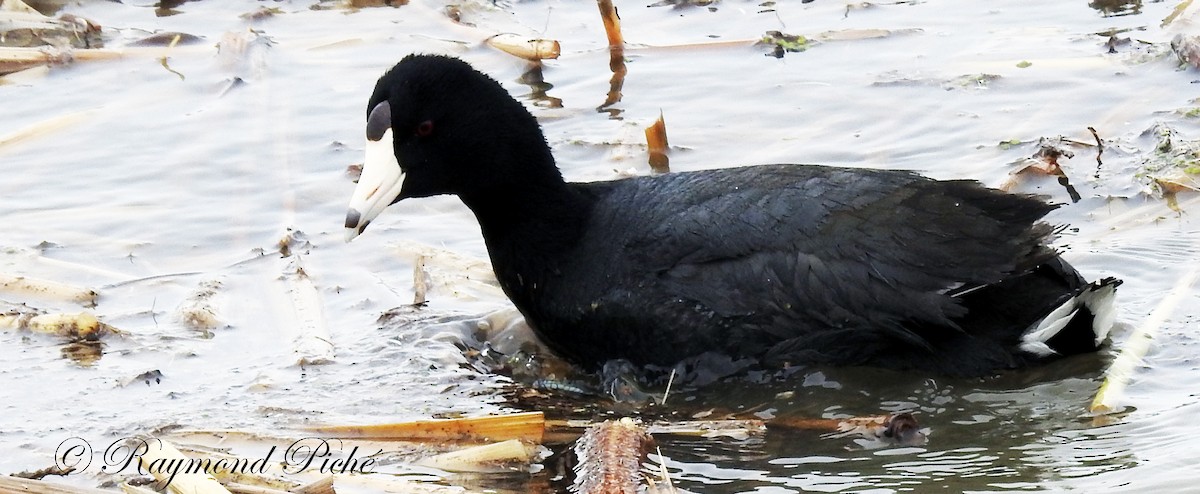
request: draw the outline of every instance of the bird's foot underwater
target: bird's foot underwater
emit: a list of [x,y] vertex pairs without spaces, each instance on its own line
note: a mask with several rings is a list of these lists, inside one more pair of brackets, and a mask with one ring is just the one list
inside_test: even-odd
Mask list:
[[562,380],[544,379],[534,383],[538,388],[572,392],[581,396],[600,396],[609,398],[616,403],[638,407],[664,403],[669,394],[714,383],[724,378],[745,373],[753,365],[749,359],[735,360],[722,354],[707,353],[680,362],[671,367],[641,366],[624,359],[615,359],[606,361],[597,375],[587,374],[580,375],[591,379]]
[[640,386],[632,375],[622,375],[615,371],[605,375],[613,375],[611,379],[587,372],[574,365],[551,354],[518,350],[510,354],[501,352],[485,343],[483,349],[474,354],[475,368],[480,371],[506,376],[529,393],[549,394],[562,398],[578,400],[582,399],[593,400],[609,396],[620,402],[628,401],[643,402],[645,394],[640,391]]
[[635,405],[641,405],[653,402],[662,403],[665,393],[656,395],[643,390],[644,384],[639,380],[642,374],[640,369],[627,360],[620,359],[607,361],[600,372],[600,377],[605,395],[616,402]]
[[646,391],[648,384],[643,380],[644,374],[642,369],[625,360],[613,360],[605,363],[598,373],[589,372],[551,354],[519,351],[508,354],[498,351],[486,342],[482,349],[470,355],[477,371],[507,376],[524,389],[520,393],[525,395],[543,394],[562,399],[595,401],[609,399],[616,403],[637,407],[662,401],[662,395]]

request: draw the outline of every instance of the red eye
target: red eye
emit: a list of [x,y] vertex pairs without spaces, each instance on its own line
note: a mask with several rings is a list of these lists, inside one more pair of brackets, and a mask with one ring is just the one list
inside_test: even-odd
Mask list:
[[433,131],[434,126],[432,120],[427,120],[422,122],[417,126],[416,131],[416,135],[423,137],[427,137],[431,135]]

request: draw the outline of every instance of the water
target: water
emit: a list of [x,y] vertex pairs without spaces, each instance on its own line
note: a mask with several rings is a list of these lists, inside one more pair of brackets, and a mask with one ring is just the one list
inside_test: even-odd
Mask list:
[[[1190,140],[1200,136],[1195,120],[1180,113],[1194,107],[1196,69],[1179,69],[1165,42],[1196,25],[1194,10],[1162,28],[1174,3],[930,2],[859,5],[825,1],[766,4],[729,0],[706,7],[652,7],[618,2],[629,50],[621,101],[601,111],[611,79],[602,26],[592,3],[545,1],[461,4],[465,27],[445,19],[439,3],[415,1],[399,8],[313,10],[314,2],[185,2],[164,18],[151,6],[87,1],[66,10],[103,25],[113,49],[157,31],[180,31],[204,37],[200,43],[104,61],[81,61],[0,87],[0,136],[52,119],[62,125],[1,149],[0,211],[5,219],[0,271],[98,288],[97,316],[129,334],[106,339],[105,356],[87,366],[62,357],[63,341],[47,336],[0,331],[1,472],[48,467],[60,442],[77,435],[96,445],[164,426],[293,434],[301,424],[386,421],[503,411],[502,379],[462,369],[463,357],[443,330],[469,331],[475,319],[508,304],[494,288],[465,278],[456,261],[429,267],[440,283],[429,293],[429,317],[460,314],[460,323],[378,325],[382,311],[412,302],[413,242],[472,258],[487,258],[473,216],[454,198],[436,198],[395,205],[351,244],[342,243],[342,221],[353,184],[345,169],[361,160],[364,105],[377,76],[408,52],[433,52],[460,55],[533,107],[568,179],[584,181],[648,172],[641,131],[663,112],[675,171],[779,161],[911,169],[939,178],[971,178],[999,187],[1042,136],[1094,143],[1089,125],[1107,142],[1097,178],[1095,147],[1074,146],[1075,157],[1060,162],[1084,200],[1058,209],[1049,220],[1072,225],[1058,241],[1070,261],[1088,277],[1121,277],[1118,344],[1155,309],[1196,261],[1200,231],[1189,212],[1198,207],[1193,192],[1178,195],[1183,214],[1171,210],[1138,172],[1157,143],[1143,132],[1162,121]],[[1001,379],[960,381],[829,371],[829,385],[720,386],[678,398],[735,407],[768,403],[775,413],[833,417],[913,410],[931,435],[923,447],[881,447],[814,433],[776,431],[742,440],[658,437],[668,468],[679,485],[693,492],[844,492],[1066,490],[1104,492],[1184,489],[1198,456],[1189,442],[1197,411],[1196,287],[1184,287],[1186,295],[1155,334],[1153,347],[1120,402],[1127,411],[1108,425],[1095,425],[1085,410],[1100,383],[1100,362],[1082,360]],[[318,288],[337,355],[333,364],[298,366],[290,344],[295,320],[276,244],[289,228],[302,232],[312,247],[303,251],[305,268]],[[564,54],[541,71],[548,89],[520,83],[527,64],[478,43],[498,31],[560,40]],[[175,310],[202,282],[220,281],[213,305],[225,326],[207,335],[181,325]],[[830,41],[776,60],[762,47],[721,42],[756,39],[770,29],[813,37],[833,30],[852,40]],[[1014,187],[1069,204],[1067,191],[1049,178],[1023,178]],[[79,312],[71,303],[33,299],[29,304],[50,311]],[[264,5],[283,12],[256,22],[238,17]],[[65,480],[93,486],[108,476],[92,471]],[[1107,31],[1134,39],[1107,54]],[[241,50],[223,36],[253,37],[262,36]],[[135,378],[150,370],[162,371],[160,383]],[[797,391],[791,401],[774,400],[784,390]],[[887,37],[868,37],[869,29],[889,30]],[[166,51],[171,72],[156,60]]]

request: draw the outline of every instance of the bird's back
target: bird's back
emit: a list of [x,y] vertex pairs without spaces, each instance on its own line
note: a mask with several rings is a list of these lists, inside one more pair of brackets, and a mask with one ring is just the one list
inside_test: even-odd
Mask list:
[[[973,327],[959,327],[971,308],[961,294],[1027,273],[1057,256],[1044,244],[1052,229],[1036,221],[1054,208],[1035,198],[987,189],[972,181],[935,181],[907,172],[796,165],[772,165],[674,174],[575,185],[595,200],[583,236],[544,281],[542,293],[523,308],[537,331],[556,350],[582,362],[596,364],[613,357],[665,365],[715,348],[736,356],[762,357],[777,363],[822,363],[920,367],[923,355],[939,349],[943,341],[971,340]],[[1004,349],[990,360],[1004,360],[1011,351]]]

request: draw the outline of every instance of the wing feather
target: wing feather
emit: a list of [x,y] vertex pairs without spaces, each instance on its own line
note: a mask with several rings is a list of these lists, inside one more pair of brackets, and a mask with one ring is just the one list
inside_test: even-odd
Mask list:
[[[715,172],[697,172],[636,179],[610,192],[605,200],[641,204],[651,196],[664,203],[645,206],[645,223],[610,241],[622,242],[632,263],[655,289],[665,289],[672,298],[694,303],[706,319],[713,316],[758,322],[728,338],[756,342],[764,331],[780,342],[808,336],[812,331],[855,330],[869,347],[886,337],[925,347],[927,331],[960,331],[952,320],[965,312],[952,292],[964,286],[981,286],[997,282],[1016,271],[1030,268],[1054,255],[1043,243],[1052,230],[1032,225],[1054,207],[1034,198],[987,189],[972,181],[934,181],[909,172],[834,168],[799,165],[776,165]],[[686,188],[688,195],[671,195],[671,188]]]

